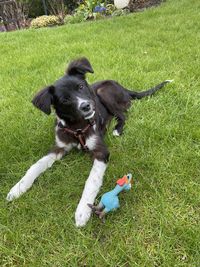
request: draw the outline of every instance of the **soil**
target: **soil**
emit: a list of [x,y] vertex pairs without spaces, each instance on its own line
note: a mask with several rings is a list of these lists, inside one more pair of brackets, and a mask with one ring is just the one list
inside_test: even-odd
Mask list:
[[157,6],[163,2],[163,0],[131,0],[129,4],[129,8],[131,12],[135,12],[143,10],[143,9],[155,6]]

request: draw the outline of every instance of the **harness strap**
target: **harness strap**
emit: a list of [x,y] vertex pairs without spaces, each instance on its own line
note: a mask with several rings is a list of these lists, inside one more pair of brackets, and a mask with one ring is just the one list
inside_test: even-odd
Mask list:
[[95,122],[93,121],[89,121],[87,126],[85,128],[81,129],[73,130],[64,126],[63,126],[61,122],[58,123],[58,126],[66,133],[68,133],[72,135],[77,139],[78,139],[79,142],[83,150],[89,150],[85,143],[86,143],[85,140],[85,134],[89,129],[89,128],[93,126]]

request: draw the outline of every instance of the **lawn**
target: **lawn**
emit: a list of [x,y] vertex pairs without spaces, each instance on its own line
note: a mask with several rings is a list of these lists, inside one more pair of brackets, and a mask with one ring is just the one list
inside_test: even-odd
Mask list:
[[[200,267],[200,228],[199,223],[200,183],[200,75],[200,21],[199,16],[200,4],[199,0],[168,0],[160,6],[138,13],[106,20],[45,29],[20,31],[0,34],[0,60],[1,64],[0,87],[0,222],[0,266],[77,267],[136,267],[172,267],[177,266]],[[54,141],[54,114],[48,117],[32,106],[31,99],[39,89],[53,82],[63,74],[68,61],[81,55],[89,58],[95,71],[95,75],[88,75],[88,82],[109,78],[117,80],[126,87],[139,90],[146,89],[166,79],[174,79],[174,83],[168,85],[153,97],[139,101],[135,101],[128,114],[128,119],[123,136],[119,138],[113,137],[111,127],[107,133],[106,140],[111,154],[109,166],[106,172],[103,188],[98,196],[114,187],[116,179],[126,173],[131,172],[134,178],[134,185],[132,191],[120,195],[121,209],[108,215],[105,225],[93,216],[85,228],[77,229],[74,223],[74,213],[82,192],[85,180],[92,165],[88,155],[75,151],[56,164],[37,180],[32,188],[19,199],[9,204],[5,199],[9,190],[25,173],[28,167],[48,152]]]

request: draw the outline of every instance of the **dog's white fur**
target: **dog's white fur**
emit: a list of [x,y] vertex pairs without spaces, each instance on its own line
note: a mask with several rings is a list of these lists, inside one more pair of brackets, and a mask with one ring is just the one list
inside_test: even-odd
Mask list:
[[32,185],[36,178],[48,168],[50,168],[56,160],[58,160],[63,156],[61,152],[60,154],[51,153],[42,158],[30,167],[23,178],[14,186],[12,188],[10,191],[7,196],[7,200],[10,201],[15,200],[13,199],[17,198],[28,190]]
[[[82,103],[86,103],[87,101],[88,100],[78,97],[77,98],[77,105],[78,109],[79,109]],[[90,113],[90,115],[85,117],[86,120],[88,120],[94,117],[95,113],[95,111],[93,111],[91,115]]]
[[56,145],[60,148],[64,148],[65,151],[69,152],[72,148],[77,146],[76,143],[71,143],[67,144],[61,141],[57,135],[56,136]]
[[106,164],[103,162],[96,159],[95,159],[89,176],[85,184],[81,199],[78,205],[75,215],[76,227],[80,227],[85,225],[89,219],[91,214],[91,210],[88,206],[88,204],[94,203],[94,201],[102,185],[103,179],[104,174],[106,169]]
[[115,136],[119,137],[120,136],[119,132],[115,129],[114,131],[113,129],[113,136]]
[[79,109],[82,103],[86,103],[87,101],[88,100],[78,97],[77,96],[77,101],[78,107],[77,105],[78,109]]
[[90,137],[86,139],[86,146],[87,146],[89,150],[91,150],[95,149],[97,137],[94,133],[94,135],[88,136]]

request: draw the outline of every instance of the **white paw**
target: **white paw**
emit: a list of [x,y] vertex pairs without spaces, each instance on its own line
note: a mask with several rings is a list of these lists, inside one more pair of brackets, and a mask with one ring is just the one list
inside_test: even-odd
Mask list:
[[87,204],[89,203],[84,202],[80,202],[75,213],[75,222],[77,227],[81,227],[85,226],[89,219],[91,215],[92,210],[91,209]]
[[24,181],[21,181],[19,182],[13,187],[12,188],[8,194],[6,198],[8,200],[6,201],[11,201],[17,198],[24,193],[27,189],[23,182]]
[[174,81],[175,80],[166,80],[164,81],[170,83]]
[[114,130],[113,131],[113,136],[120,136],[120,134],[116,129]]

